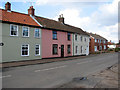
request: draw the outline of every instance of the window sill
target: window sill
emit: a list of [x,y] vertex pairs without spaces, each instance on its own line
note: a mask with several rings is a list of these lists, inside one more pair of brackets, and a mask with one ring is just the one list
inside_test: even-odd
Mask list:
[[21,36],[24,38],[29,38],[29,36]]
[[29,55],[20,55],[24,57],[29,57]]
[[10,35],[11,37],[15,37],[16,36],[17,37],[19,35]]
[[37,56],[41,56],[39,55],[34,55]]
[[59,40],[57,39],[52,39],[55,40]]

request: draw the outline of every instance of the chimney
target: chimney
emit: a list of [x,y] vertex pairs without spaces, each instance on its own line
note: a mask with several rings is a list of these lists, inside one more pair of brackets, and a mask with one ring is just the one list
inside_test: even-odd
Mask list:
[[32,7],[34,6],[30,6],[30,8],[28,10],[28,14],[34,16],[35,15],[34,11],[36,10]]
[[11,3],[7,2],[5,5],[5,10],[7,10],[11,11]]
[[62,13],[61,15],[59,15],[58,21],[64,24],[64,18]]

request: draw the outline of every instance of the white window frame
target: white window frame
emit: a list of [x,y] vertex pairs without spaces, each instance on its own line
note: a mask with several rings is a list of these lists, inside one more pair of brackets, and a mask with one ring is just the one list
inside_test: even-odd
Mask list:
[[40,28],[39,31],[39,37],[36,37],[35,34],[35,30],[38,29],[38,28],[35,28],[34,31],[34,37],[36,38],[40,38],[41,37],[40,30]]
[[[25,26],[22,26],[22,37],[29,37],[29,30],[30,32],[29,27]],[[23,28],[26,27],[28,28],[28,36],[23,36]]]
[[[18,36],[18,25],[12,24],[11,23],[10,25],[10,36]],[[17,26],[17,35],[11,35],[11,27],[12,25],[15,26]]]
[[[35,47],[35,56],[40,56],[40,44],[36,44]],[[39,45],[39,54],[36,54],[36,45]]]
[[97,42],[97,39],[95,39],[95,42]]
[[106,45],[104,45],[104,51],[106,49]]
[[94,51],[97,51],[97,46],[94,46]]
[[[22,44],[21,47],[21,56],[29,56],[29,44]],[[28,45],[28,55],[22,55],[22,45]]]

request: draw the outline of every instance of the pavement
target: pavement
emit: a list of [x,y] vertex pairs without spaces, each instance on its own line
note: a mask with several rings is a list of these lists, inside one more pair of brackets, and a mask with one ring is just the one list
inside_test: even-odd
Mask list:
[[106,69],[106,68],[111,66],[117,63],[118,63],[118,53],[104,53],[106,54],[101,54],[93,56],[88,56],[83,58],[79,58],[70,60],[64,60],[61,62],[46,63],[44,64],[30,65],[19,67],[3,68],[2,76],[1,75],[0,79],[2,79],[2,87],[5,88],[56,88],[61,85],[65,84],[69,82],[74,78],[79,77],[86,77],[94,73],[99,72],[102,70]]
[[0,68],[4,68],[15,67],[23,66],[30,65],[42,64],[55,62],[62,61],[71,60],[83,58],[92,57],[98,55],[96,54],[91,54],[88,56],[76,56],[70,57],[58,58],[54,58],[44,59],[30,60],[18,61],[14,62],[16,61],[12,62],[2,63],[0,64]]

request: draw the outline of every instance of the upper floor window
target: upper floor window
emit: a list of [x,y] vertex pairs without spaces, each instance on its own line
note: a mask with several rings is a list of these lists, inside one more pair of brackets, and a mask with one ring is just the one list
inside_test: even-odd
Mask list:
[[16,25],[11,24],[10,27],[10,36],[18,36],[18,26]]
[[99,40],[98,38],[98,42],[99,44]]
[[53,40],[57,40],[57,31],[53,31]]
[[36,38],[40,38],[40,29],[36,28],[34,32],[35,39]]
[[97,42],[97,39],[95,39],[95,42]]
[[58,53],[58,45],[57,44],[53,44],[53,55],[59,54]]
[[71,46],[69,44],[67,47],[67,53],[70,54],[71,52]]
[[23,26],[22,31],[23,35],[22,33],[23,37],[29,37],[29,27],[27,27]]
[[24,56],[29,56],[29,45],[27,44],[25,44],[21,46],[21,55]]
[[77,34],[75,34],[75,39],[77,42]]
[[82,35],[80,38],[80,39],[82,43],[82,37],[83,39]]
[[104,42],[105,43],[106,43],[105,39]]
[[86,42],[86,38],[84,38],[85,43]]
[[35,45],[35,53],[36,57],[38,55],[40,55],[40,45]]
[[101,44],[101,39],[100,42]]
[[70,40],[70,35],[71,37],[70,33],[67,33],[68,37],[68,40]]

